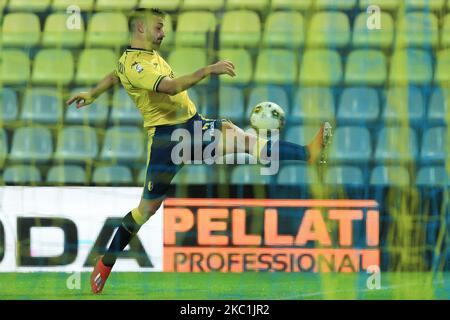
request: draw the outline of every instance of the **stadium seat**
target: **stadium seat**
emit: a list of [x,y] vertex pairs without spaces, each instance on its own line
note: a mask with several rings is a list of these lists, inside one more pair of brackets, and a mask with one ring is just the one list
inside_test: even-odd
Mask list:
[[446,49],[446,50],[439,51],[437,54],[437,61],[436,65],[434,82],[437,84],[444,85],[449,85],[450,83],[450,49]]
[[305,145],[309,144],[319,131],[319,127],[318,126],[308,125],[301,125],[299,126],[292,126],[288,127],[286,132],[285,135],[285,140],[289,142],[295,143],[301,145]]
[[18,106],[17,95],[15,91],[10,88],[0,87],[0,104],[3,108],[0,108],[0,129],[4,124],[8,124],[15,121],[18,116]]
[[181,5],[182,10],[186,11],[189,10],[204,10],[217,11],[223,8],[225,1],[226,0],[184,0],[182,6]]
[[238,88],[230,86],[221,86],[219,94],[219,117],[229,119],[233,121],[240,122],[243,120],[245,111],[244,104],[244,96],[242,90]]
[[314,14],[310,23],[307,35],[307,45],[310,47],[320,47],[343,48],[349,44],[350,40],[350,24],[348,16],[342,12],[323,11]]
[[289,114],[289,101],[288,96],[286,92],[283,88],[279,86],[269,85],[259,85],[261,86],[256,86],[251,89],[248,100],[246,116],[249,118],[254,107],[258,104],[265,101],[270,101],[275,103],[282,107],[286,114]]
[[405,3],[405,9],[408,10],[420,10],[425,12],[432,11],[440,11],[444,8],[445,4],[445,0],[406,0]]
[[[40,23],[38,16],[32,13],[10,13],[4,16],[2,35],[2,45],[6,47],[32,47],[38,45],[40,38],[41,34]],[[27,0],[27,4],[29,1]]]
[[297,121],[318,123],[324,121],[329,121],[335,118],[335,104],[333,94],[330,88],[322,87],[303,87],[298,90],[295,96],[291,115],[292,119]]
[[74,76],[74,60],[71,51],[58,49],[45,49],[40,51],[39,51],[35,58],[32,76],[32,83],[38,85],[44,85],[65,86],[70,84]]
[[354,47],[363,48],[377,48],[386,49],[391,48],[394,38],[394,24],[392,16],[386,12],[381,12],[380,19],[380,23],[382,27],[379,29],[369,29],[367,26],[367,20],[369,16],[366,12],[364,12],[357,15],[354,25],[352,43]]
[[427,85],[431,83],[433,79],[433,74],[432,63],[430,55],[428,52],[421,50],[410,49],[406,50],[400,50],[395,52],[392,57],[389,77],[391,84],[402,84],[423,85]]
[[280,49],[265,49],[260,51],[257,59],[254,82],[258,84],[292,85],[297,82],[298,63],[297,58],[293,51]]
[[[96,99],[92,104],[87,107],[78,109],[75,104],[73,104],[66,108],[65,121],[68,124],[82,124],[96,126],[105,124],[107,120],[109,112],[109,94],[103,94]],[[87,89],[83,88],[76,88],[72,91],[72,95],[80,92],[87,91]]]
[[25,84],[29,81],[30,75],[30,61],[28,57],[24,52],[20,50],[10,49],[4,49],[0,54],[0,81],[5,85],[18,85]]
[[341,83],[343,76],[343,69],[340,55],[337,51],[320,49],[318,50],[307,50],[303,56],[302,62],[300,68],[300,83],[303,85],[312,85],[335,86],[339,85]]
[[142,125],[143,121],[142,115],[137,107],[124,88],[120,88],[114,92],[112,105],[111,112],[110,122],[115,125],[124,124],[129,124]]
[[359,5],[360,9],[365,10],[370,6],[373,5],[380,7],[381,10],[392,11],[398,10],[401,0],[359,0]]
[[[443,20],[443,25],[441,33],[441,44],[443,48],[449,48],[450,46],[450,13],[448,14],[447,14]],[[450,6],[447,11],[448,12],[450,12]]]
[[311,6],[313,2],[313,0],[271,0],[271,5],[272,11],[279,10],[291,10],[302,11],[306,11],[311,8]]
[[[207,60],[206,53],[204,49],[196,48],[177,48],[171,52],[168,58],[168,62],[175,74],[175,76],[181,76],[185,75],[190,74],[195,71],[206,66],[207,64]],[[205,84],[209,82],[209,78],[204,78],[199,84]],[[189,56],[189,62],[187,65],[186,60]]]
[[20,119],[26,123],[38,123],[52,125],[58,124],[62,122],[63,110],[63,100],[61,94],[53,88],[32,88],[26,90],[24,96],[20,118]]
[[357,2],[357,0],[342,0],[338,1],[332,0],[316,0],[315,4],[315,8],[319,10],[337,10],[346,11],[350,10],[354,8]]
[[420,90],[416,87],[411,87],[407,88],[403,87],[390,87],[386,94],[386,100],[382,115],[382,117],[386,123],[403,123],[406,119],[410,124],[419,125],[423,123],[425,111],[424,99]]
[[298,12],[293,11],[291,12],[280,11],[269,14],[265,24],[262,43],[266,47],[298,48],[304,45],[305,40],[304,27],[304,20],[302,15]]
[[41,173],[36,166],[26,165],[15,165],[6,168],[3,174],[3,181],[7,184],[22,184],[26,185],[33,184],[40,184],[42,181]]
[[9,148],[8,145],[8,138],[7,133],[4,129],[0,127],[0,168],[3,168],[5,161],[7,157]]
[[450,89],[442,87],[443,88],[436,88],[433,92],[431,96],[430,103],[428,109],[428,121],[430,124],[447,125],[450,121]]
[[90,162],[96,159],[98,151],[97,135],[94,128],[83,126],[66,126],[58,132],[57,143],[54,159],[59,161],[79,163]]
[[233,168],[231,176],[231,184],[240,185],[270,185],[272,176],[268,175],[262,175],[261,172],[262,167],[258,165],[240,165]]
[[80,16],[79,23],[80,23],[79,28],[74,27],[72,30],[67,27],[67,15],[64,13],[53,13],[46,18],[45,25],[43,35],[42,44],[43,46],[52,47],[63,47],[74,48],[81,47],[84,42],[84,21]]
[[326,184],[334,186],[344,185],[349,186],[362,186],[364,183],[362,172],[360,168],[352,166],[333,166],[327,170],[326,174],[324,179]]
[[175,42],[177,46],[189,46],[205,48],[213,44],[214,34],[217,22],[213,13],[206,11],[189,11],[181,13],[178,17],[177,30],[175,37]]
[[423,163],[444,163],[450,155],[450,151],[448,149],[448,133],[446,127],[435,127],[426,130],[422,137],[421,149],[420,154],[420,158]]
[[219,51],[219,59],[222,60],[227,59],[233,62],[237,71],[236,77],[228,77],[228,76],[220,78],[221,83],[230,84],[240,84],[244,85],[249,83],[253,78],[253,65],[252,60],[250,54],[246,50],[241,48],[242,49],[223,49]]
[[169,11],[176,11],[179,9],[180,5],[182,2],[182,0],[140,0],[139,7],[144,8],[152,8],[156,7],[162,9],[160,10]]
[[420,168],[417,174],[416,183],[418,186],[427,187],[444,187],[448,186],[450,182],[448,174],[444,166],[431,166],[425,167]]
[[21,12],[25,11],[42,12],[46,11],[49,6],[50,6],[51,0],[32,0],[34,1],[26,0],[10,0],[9,3],[8,9],[11,11],[21,11]]
[[22,127],[15,130],[14,132],[9,159],[10,161],[19,162],[46,163],[53,157],[53,147],[52,136],[49,129],[42,127]]
[[125,162],[138,162],[145,157],[144,138],[143,132],[140,128],[128,126],[117,126],[109,128],[106,132],[104,143],[100,155],[100,159],[103,161],[110,161],[122,163]]
[[80,85],[91,85],[96,84],[103,79],[106,75],[111,73],[114,69],[118,58],[111,50],[105,49],[87,49],[82,51],[79,57],[77,69],[76,79],[76,83]]
[[211,170],[211,166],[205,165],[185,165],[177,174],[172,181],[172,184],[183,185],[205,185],[209,183],[213,183],[213,181],[209,178],[212,177]]
[[361,127],[338,127],[335,132],[330,150],[329,157],[331,162],[362,163],[367,163],[371,160],[372,150],[371,138],[368,129]]
[[47,178],[46,180],[47,184],[60,185],[85,185],[88,181],[85,170],[82,167],[74,165],[60,165],[51,167],[47,174]]
[[131,10],[137,6],[139,0],[129,0],[125,1],[121,0],[98,0],[96,1],[96,5],[95,7],[97,11],[108,11],[127,10]]
[[304,164],[295,164],[293,165],[288,165],[281,167],[279,172],[277,176],[277,184],[280,185],[291,186],[295,186],[310,185],[319,184],[320,180],[316,170],[315,169]]
[[256,12],[245,10],[239,11],[226,11],[224,14],[220,31],[220,44],[222,48],[235,46],[240,47],[256,47],[260,43],[262,26],[261,25],[260,19]]
[[[129,44],[129,36],[128,21],[125,15],[118,12],[100,12],[93,15],[89,21],[86,36],[86,47],[110,47],[117,48]],[[122,3],[129,3],[126,1]]]
[[372,171],[370,180],[370,184],[374,186],[380,186],[385,187],[389,186],[404,187],[410,186],[410,176],[408,171],[405,167],[399,166],[376,166]]
[[387,63],[385,55],[381,51],[371,50],[356,50],[351,52],[347,58],[347,62],[345,76],[345,85],[356,85],[379,86],[383,85],[387,78]]
[[439,32],[438,19],[433,13],[425,12],[412,12],[407,14],[402,18],[400,19],[398,24],[396,42],[399,46],[424,48],[425,47],[436,47],[439,42]]
[[339,107],[337,114],[337,120],[341,123],[358,124],[375,122],[378,118],[380,111],[380,103],[378,93],[374,88],[366,87],[349,87],[344,90],[340,98]]
[[129,185],[133,183],[133,180],[131,171],[128,167],[124,166],[106,166],[102,167],[99,167],[95,169],[93,176],[92,182],[97,185]]
[[52,10],[55,11],[64,11],[64,12],[71,6],[75,6],[79,7],[81,12],[90,12],[94,10],[94,4],[95,0],[54,0],[52,6]]
[[226,2],[225,9],[229,11],[229,10],[244,9],[256,11],[260,13],[264,13],[269,10],[269,5],[270,1],[268,0],[227,0]]
[[416,134],[413,128],[397,127],[383,127],[378,135],[377,143],[374,156],[376,161],[385,163],[390,162],[404,163],[414,161],[418,156],[418,147]]

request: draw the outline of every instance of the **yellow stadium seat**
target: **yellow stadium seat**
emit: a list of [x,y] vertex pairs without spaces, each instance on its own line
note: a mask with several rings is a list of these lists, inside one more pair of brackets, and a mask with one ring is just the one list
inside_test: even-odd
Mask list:
[[405,0],[405,8],[408,10],[424,10],[425,12],[429,10],[432,11],[440,11],[444,8],[445,2],[447,0]]
[[450,49],[446,49],[441,51],[437,53],[437,59],[435,75],[435,83],[437,84],[444,85],[448,87],[450,83]]
[[316,49],[314,50],[307,50],[304,55],[300,68],[300,83],[306,85],[317,85],[334,86],[341,83],[343,76],[343,70],[341,58],[338,52],[333,50]]
[[0,52],[1,57],[0,62],[0,82],[6,85],[15,85],[24,84],[28,82],[30,77],[30,61],[28,57],[24,52],[20,50],[5,49]]
[[[206,66],[207,64],[207,59],[206,54],[204,49],[196,48],[177,48],[171,52],[168,58],[168,62],[172,69],[176,77],[182,76],[193,73],[195,71]],[[199,83],[204,84],[208,82],[210,78],[206,78]],[[188,61],[190,63],[185,63]]]
[[228,11],[224,14],[220,34],[220,42],[222,47],[230,47],[234,46],[241,47],[255,47],[259,44],[261,37],[261,24],[259,16],[256,12],[245,10],[240,10],[236,11]]
[[128,21],[124,14],[117,12],[100,12],[93,15],[89,22],[86,37],[86,47],[119,47],[128,44],[129,40]]
[[71,6],[75,6],[79,7],[82,12],[90,12],[94,10],[94,0],[54,0],[52,7],[52,10],[57,11],[65,11]]
[[353,9],[355,6],[357,2],[357,0],[338,0],[340,1],[332,0],[316,0],[315,3],[316,8],[320,10],[328,9],[349,10]]
[[43,35],[42,46],[61,47],[68,47],[73,48],[82,46],[84,42],[84,22],[81,16],[79,22],[80,24],[78,29],[76,25],[74,29],[71,25],[67,26],[67,15],[64,13],[55,13],[48,16],[46,20]]
[[[189,11],[180,14],[178,17],[177,30],[175,37],[175,42],[177,46],[199,46],[204,48],[208,42],[212,45],[213,38],[212,36],[216,27],[216,19],[213,13],[205,11]],[[211,35],[207,33],[211,31]]]
[[353,46],[358,47],[366,48],[370,47],[387,49],[391,47],[394,39],[394,25],[392,17],[389,13],[385,12],[381,12],[380,21],[381,25],[381,29],[372,29],[372,30],[367,27],[367,20],[368,16],[366,12],[363,12],[358,15],[355,20],[355,24],[353,30]]
[[246,9],[260,12],[264,12],[269,10],[269,5],[270,1],[268,0],[227,0],[225,7],[228,10]]
[[51,0],[32,0],[34,1],[26,0],[10,0],[8,8],[11,11],[26,11],[41,12],[46,11],[46,9],[50,6]]
[[254,81],[258,83],[273,84],[293,84],[297,82],[297,78],[298,64],[296,56],[293,51],[280,49],[267,49],[261,51],[257,59],[257,62]]
[[230,77],[226,76],[221,78],[221,83],[234,84],[248,84],[252,80],[253,76],[253,67],[251,57],[249,53],[244,49],[224,49],[219,52],[219,59],[224,60],[226,59],[231,61],[234,63],[236,72],[236,77]]
[[38,16],[32,13],[10,13],[5,16],[3,23],[2,42],[3,46],[15,46],[26,47],[35,46],[39,43],[40,37],[40,24]]
[[311,6],[313,2],[313,0],[272,0],[271,4],[272,8],[272,10],[293,10],[304,11],[308,10]]
[[382,51],[374,50],[355,50],[350,53],[347,58],[345,77],[345,83],[348,85],[356,85],[379,86],[383,85],[387,77],[387,65],[386,58]]
[[302,15],[298,12],[293,11],[289,12],[280,11],[272,13],[267,18],[264,30],[263,41],[264,46],[269,47],[276,47],[297,48],[303,45],[305,40],[304,29],[304,20]]
[[139,4],[139,7],[144,8],[152,8],[156,7],[162,9],[160,10],[169,11],[174,11],[178,10],[180,5],[182,1],[180,0],[141,0]]
[[111,50],[105,49],[87,49],[82,51],[79,57],[76,78],[76,83],[82,85],[88,85],[95,84],[107,75],[113,71],[118,60],[118,57]]
[[[446,48],[450,47],[450,14],[447,14],[444,19],[443,26],[441,34],[441,43],[442,47]],[[449,10],[450,12],[450,8],[449,6]]]
[[184,0],[182,7],[181,5],[182,10],[207,10],[216,11],[222,9],[224,5],[225,1],[226,0]]
[[70,50],[50,49],[46,49],[39,51],[35,58],[34,67],[32,77],[32,83],[40,85],[67,85],[71,83],[74,75],[74,63],[72,54]]
[[377,6],[383,10],[390,11],[394,11],[398,9],[400,4],[400,0],[360,0],[359,5],[361,10],[366,10],[369,6],[373,5]]
[[96,10],[100,11],[105,10],[130,10],[134,8],[138,5],[138,0],[125,0],[127,1],[121,0],[97,0],[96,5]]
[[437,17],[433,13],[412,12],[405,15],[404,17],[400,19],[397,31],[397,44],[406,47],[421,47],[428,46],[436,47],[439,42],[439,29]]
[[307,37],[307,44],[312,47],[331,47],[342,48],[348,45],[350,41],[350,25],[348,16],[342,12],[325,11],[317,13],[312,17]]

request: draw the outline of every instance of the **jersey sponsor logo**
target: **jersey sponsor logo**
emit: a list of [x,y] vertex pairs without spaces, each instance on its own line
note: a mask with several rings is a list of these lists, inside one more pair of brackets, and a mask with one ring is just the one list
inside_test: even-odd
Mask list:
[[138,73],[142,73],[144,70],[144,69],[140,63],[136,62],[134,63],[133,63],[132,67],[135,68]]

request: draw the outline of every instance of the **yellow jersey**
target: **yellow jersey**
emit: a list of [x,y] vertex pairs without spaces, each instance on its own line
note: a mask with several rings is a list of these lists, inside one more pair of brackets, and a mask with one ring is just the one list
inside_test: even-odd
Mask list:
[[174,74],[171,68],[168,64],[155,50],[151,51],[134,48],[128,48],[120,58],[115,71],[123,86],[142,114],[145,128],[162,125],[183,123],[193,117],[197,112],[195,104],[190,99],[186,90],[174,96],[157,92],[158,85],[166,77],[174,78]]

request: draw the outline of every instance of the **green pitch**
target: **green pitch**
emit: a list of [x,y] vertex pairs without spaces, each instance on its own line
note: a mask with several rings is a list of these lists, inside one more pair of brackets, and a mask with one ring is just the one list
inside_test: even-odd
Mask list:
[[450,273],[440,274],[434,276],[426,273],[381,273],[381,288],[372,290],[367,287],[367,280],[370,275],[365,273],[355,274],[315,274],[255,273],[227,274],[213,273],[204,274],[160,273],[113,273],[110,277],[102,294],[95,296],[90,293],[89,278],[89,273],[82,273],[79,279],[79,288],[75,281],[75,288],[71,290],[67,287],[67,280],[71,274],[61,273],[0,273],[0,299],[69,299],[73,300],[86,299],[134,299],[175,300],[182,299],[195,300],[222,299],[229,300],[252,299],[280,299],[284,300],[293,299],[450,299]]

